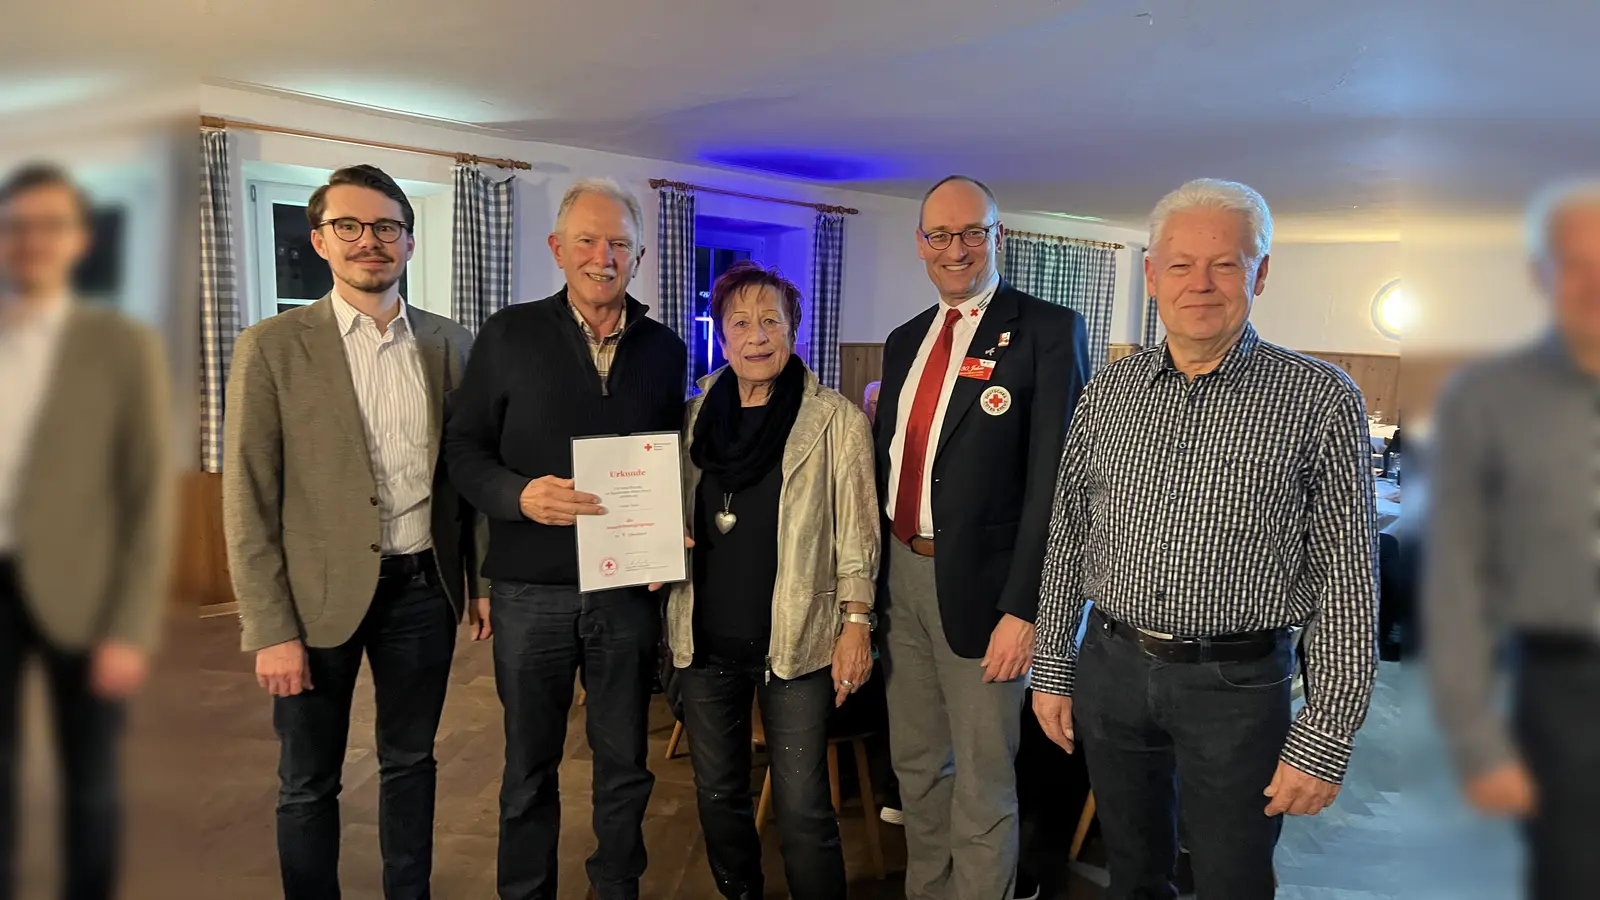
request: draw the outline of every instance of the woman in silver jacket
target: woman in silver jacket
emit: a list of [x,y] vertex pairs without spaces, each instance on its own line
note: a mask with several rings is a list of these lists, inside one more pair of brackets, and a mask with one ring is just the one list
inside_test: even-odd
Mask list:
[[668,640],[681,685],[685,724],[710,865],[720,892],[727,898],[761,898],[764,886],[750,786],[752,695],[759,699],[769,754],[774,803],[790,895],[797,900],[843,900],[846,894],[843,856],[829,786],[826,758],[828,712],[846,701],[870,676],[874,594],[880,544],[870,430],[865,415],[841,394],[822,385],[793,351],[800,318],[799,290],[785,278],[754,263],[739,263],[719,278],[712,291],[710,318],[728,365],[700,380],[704,392],[689,402],[685,428],[685,487],[693,550],[690,580],[673,586],[667,612]]

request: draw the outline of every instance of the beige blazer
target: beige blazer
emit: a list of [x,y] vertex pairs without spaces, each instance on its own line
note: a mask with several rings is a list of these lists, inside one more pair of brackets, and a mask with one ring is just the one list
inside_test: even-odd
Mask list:
[[[842,621],[842,605],[853,601],[873,608],[881,542],[873,459],[873,442],[865,414],[838,392],[826,387],[808,370],[800,410],[785,444],[781,465],[783,479],[778,508],[778,565],[772,600],[772,626],[767,664],[771,673],[782,679],[796,678],[830,665]],[[667,635],[675,667],[686,668],[693,662],[694,589],[691,563],[689,580],[672,585],[667,608]],[[686,518],[692,527],[700,473],[689,456],[695,424],[706,394],[690,399],[681,443]],[[734,377],[726,366],[699,381],[705,391],[720,377]]]
[[64,324],[54,368],[24,469],[18,509],[17,562],[25,600],[44,637],[63,650],[86,650],[108,637],[151,649],[156,645],[169,588],[175,508],[175,457],[172,452],[171,383],[161,342],[151,329],[109,309],[74,306]]
[[[227,387],[224,436],[223,508],[228,558],[241,621],[241,648],[250,651],[299,638],[312,647],[333,647],[348,641],[366,614],[377,585],[381,555],[381,528],[375,481],[358,402],[330,296],[315,303],[271,317],[245,330],[236,342]],[[431,506],[433,543],[440,576],[459,619],[470,587],[472,596],[487,596],[487,586],[478,579],[479,539],[476,514],[451,487],[438,452],[448,396],[460,382],[472,340],[468,330],[453,321],[410,306],[407,313],[416,337],[430,396],[430,455],[436,462]]]

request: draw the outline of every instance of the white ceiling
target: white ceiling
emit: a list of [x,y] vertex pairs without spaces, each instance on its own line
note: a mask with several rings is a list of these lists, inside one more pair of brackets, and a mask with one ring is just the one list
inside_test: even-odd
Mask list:
[[[103,17],[80,33],[112,42],[93,45],[99,71],[121,58],[113,50],[151,35],[196,34],[193,63],[207,81],[274,89],[433,119],[499,135],[689,162],[754,166],[870,191],[916,197],[935,178],[956,170],[988,180],[1008,209],[1057,211],[1136,224],[1165,189],[1201,174],[1240,179],[1259,187],[1273,205],[1285,233],[1307,238],[1393,234],[1410,216],[1496,218],[1512,214],[1539,181],[1600,163],[1600,4],[1590,0],[875,0],[462,0],[446,5],[420,0],[204,2],[205,14],[174,19],[167,12]],[[31,64],[26,51],[4,67]]]

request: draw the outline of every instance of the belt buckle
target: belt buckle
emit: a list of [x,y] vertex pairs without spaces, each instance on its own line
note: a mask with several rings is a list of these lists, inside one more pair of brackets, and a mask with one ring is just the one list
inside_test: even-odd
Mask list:
[[1136,630],[1148,636],[1163,640],[1171,641],[1177,639],[1175,635],[1156,631],[1135,626]]

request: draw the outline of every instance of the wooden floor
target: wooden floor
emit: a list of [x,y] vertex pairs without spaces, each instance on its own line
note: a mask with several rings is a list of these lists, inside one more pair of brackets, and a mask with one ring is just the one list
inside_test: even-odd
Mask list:
[[[251,658],[237,651],[237,624],[230,616],[174,624],[153,686],[133,711],[129,747],[128,898],[260,900],[279,897],[273,815],[277,745],[270,728],[270,700],[254,683]],[[1474,842],[1475,887],[1491,889],[1471,896],[1506,897],[1492,887],[1505,884],[1516,863],[1504,831],[1469,827],[1447,790],[1418,803],[1401,796],[1407,724],[1427,719],[1403,695],[1414,679],[1387,663],[1369,724],[1361,735],[1350,780],[1332,814],[1287,823],[1278,859],[1282,899],[1317,900],[1435,896],[1406,888],[1427,882],[1417,867],[1427,854],[1414,835],[1446,833],[1458,841]],[[439,780],[434,898],[494,898],[495,842],[502,743],[501,710],[494,690],[489,646],[463,641],[458,647],[451,688],[438,738]],[[662,759],[672,720],[663,702],[653,712],[651,764],[658,778],[645,827],[651,862],[641,890],[647,900],[714,900],[716,895],[704,857],[688,759]],[[376,828],[377,766],[373,751],[371,687],[364,682],[357,693],[343,796],[344,833],[342,879],[348,900],[381,898]],[[582,739],[581,708],[574,709],[562,779],[564,810],[560,897],[578,900],[584,895],[583,861],[594,845],[589,826],[589,755]],[[53,879],[46,850],[54,831],[48,783],[40,780],[44,744],[30,740],[24,820],[24,897],[48,897]],[[1046,897],[1094,900],[1102,896],[1097,841],[1092,840],[1084,864],[1067,867],[1065,837],[1052,859],[1042,861]],[[852,899],[901,898],[897,876],[880,882],[869,875],[861,811],[848,801],[842,823]],[[765,838],[769,898],[785,897],[774,828]],[[890,870],[902,871],[905,853],[899,828],[883,827]]]

